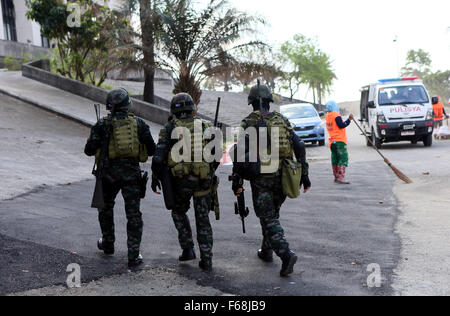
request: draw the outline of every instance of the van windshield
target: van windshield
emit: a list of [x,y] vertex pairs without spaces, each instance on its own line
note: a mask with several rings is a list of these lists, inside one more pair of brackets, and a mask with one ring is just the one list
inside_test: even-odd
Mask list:
[[404,104],[423,104],[429,102],[429,98],[427,92],[423,86],[400,86],[398,87],[381,88],[379,91],[378,100],[378,104],[381,106],[395,105]]
[[283,108],[282,106],[281,110],[281,114],[287,118],[290,119],[309,118],[318,116],[317,112],[313,106],[302,106],[294,107],[290,106],[290,107]]

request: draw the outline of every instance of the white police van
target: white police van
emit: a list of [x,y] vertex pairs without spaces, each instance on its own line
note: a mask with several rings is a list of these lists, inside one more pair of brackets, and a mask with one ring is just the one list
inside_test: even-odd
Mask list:
[[[422,140],[426,147],[432,146],[433,138],[433,111],[431,99],[422,81],[417,77],[408,77],[406,78],[384,79],[376,83],[366,86],[361,89],[361,102],[360,106],[361,114],[360,120],[367,134],[371,137],[373,142],[377,148],[381,148],[382,144],[391,142],[408,141],[414,144]],[[371,145],[368,140],[367,145]]]

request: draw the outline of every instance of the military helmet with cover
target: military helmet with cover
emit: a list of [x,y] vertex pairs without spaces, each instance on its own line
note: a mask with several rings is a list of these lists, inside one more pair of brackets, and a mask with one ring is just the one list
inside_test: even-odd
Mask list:
[[274,102],[273,96],[271,92],[269,87],[265,85],[256,85],[251,88],[248,98],[248,103],[249,105],[254,103],[254,102],[259,100],[259,98],[270,102]]
[[128,112],[130,110],[132,103],[131,99],[127,90],[123,88],[113,90],[108,93],[106,102],[106,106],[107,110],[116,112],[119,111],[124,111]]
[[171,105],[171,114],[177,114],[183,112],[194,111],[196,110],[194,101],[190,95],[186,93],[179,93],[172,98]]

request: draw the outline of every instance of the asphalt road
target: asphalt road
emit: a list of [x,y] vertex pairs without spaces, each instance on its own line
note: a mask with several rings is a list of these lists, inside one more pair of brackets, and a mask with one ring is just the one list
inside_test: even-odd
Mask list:
[[[281,220],[292,248],[301,258],[292,277],[283,279],[279,278],[280,260],[270,264],[262,263],[255,255],[262,239],[259,224],[253,212],[247,220],[247,235],[242,235],[239,217],[234,215],[233,203],[234,199],[227,178],[231,167],[222,166],[219,170],[221,180],[220,193],[222,220],[217,223],[211,213],[215,239],[214,252],[214,271],[210,274],[199,272],[197,261],[187,264],[178,264],[177,259],[180,252],[176,232],[169,213],[164,209],[161,196],[149,194],[142,207],[145,224],[142,252],[146,260],[146,269],[157,271],[167,269],[184,278],[192,280],[198,285],[228,293],[242,295],[392,295],[392,277],[400,257],[400,239],[395,230],[398,213],[397,202],[393,193],[394,177],[381,161],[358,161],[352,164],[348,174],[353,183],[350,187],[333,184],[329,163],[320,159],[311,163],[312,190],[297,200],[288,200],[282,210]],[[83,284],[105,276],[122,275],[127,279],[125,218],[122,197],[116,205],[117,253],[114,258],[106,258],[95,249],[99,231],[96,211],[89,208],[94,182],[89,176],[91,162],[81,157],[83,142],[89,131],[70,122],[4,97],[0,97],[3,116],[2,127],[10,124],[8,138],[1,137],[0,141],[7,145],[14,138],[15,121],[27,126],[26,137],[33,137],[33,143],[45,136],[44,142],[50,148],[34,148],[30,150],[20,141],[13,150],[14,157],[7,156],[9,152],[2,151],[1,161],[11,163],[16,158],[19,167],[22,159],[39,160],[19,177],[24,183],[28,174],[35,183],[34,189],[0,202],[0,294],[4,294],[64,284],[67,278],[66,267],[71,263],[81,264]],[[369,273],[366,268],[373,263],[379,264],[382,270],[383,282],[381,288],[368,288],[366,284]],[[308,147],[309,156],[327,158],[327,148]],[[74,180],[74,175],[67,176],[60,167],[69,161],[66,172],[79,174],[82,167],[87,169],[80,177],[87,180]],[[71,140],[60,154],[57,147]],[[39,170],[44,170],[45,181],[40,181]],[[250,195],[247,193],[247,202],[252,210]],[[56,163],[57,167],[54,174],[49,171]],[[10,183],[15,183],[12,170]],[[191,223],[195,222],[190,211]],[[192,294],[185,288],[186,295]],[[73,162],[77,168],[70,168]],[[46,157],[45,152],[53,153]]]
[[[352,178],[359,186],[338,186],[330,181],[328,166],[319,164],[312,166],[314,189],[299,200],[287,202],[282,212],[282,222],[292,249],[298,253],[300,261],[292,278],[281,279],[278,275],[280,265],[278,261],[272,264],[261,263],[255,256],[260,242],[260,231],[256,217],[252,214],[247,221],[248,235],[242,235],[239,219],[233,215],[231,190],[225,180],[230,167],[221,167],[220,174],[222,182],[220,193],[223,214],[221,222],[213,222],[215,237],[214,257],[215,271],[211,274],[200,273],[195,262],[191,264],[178,264],[176,259],[179,254],[175,231],[169,213],[163,209],[161,199],[157,196],[143,202],[145,228],[142,249],[147,264],[151,267],[163,266],[173,268],[180,274],[197,280],[199,284],[213,287],[228,293],[243,295],[352,295],[391,294],[390,284],[392,273],[398,261],[400,245],[398,236],[394,233],[396,210],[391,183],[377,183],[375,177],[369,178],[364,174],[351,173]],[[88,282],[101,276],[126,272],[126,236],[122,201],[117,204],[116,218],[117,236],[117,255],[113,258],[104,258],[97,250],[95,244],[99,231],[95,210],[88,209],[94,181],[84,181],[65,186],[50,187],[6,201],[0,202],[0,232],[6,239],[0,255],[1,277],[0,292],[6,293],[64,283],[67,275],[63,273],[67,265],[73,262],[81,263],[83,282]],[[380,264],[385,279],[381,289],[368,289],[365,285],[368,275],[367,266],[372,263]],[[374,174],[386,172],[381,163],[363,167],[372,169]],[[11,250],[20,247],[20,254]],[[4,282],[5,277],[11,281]]]

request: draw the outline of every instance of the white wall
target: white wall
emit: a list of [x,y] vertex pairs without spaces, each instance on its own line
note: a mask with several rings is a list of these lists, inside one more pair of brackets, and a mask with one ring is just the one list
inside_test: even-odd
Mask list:
[[18,42],[25,43],[29,43],[37,46],[41,46],[40,30],[40,26],[38,24],[27,19],[25,15],[28,9],[25,4],[25,0],[15,0],[14,3],[15,6],[16,20],[17,36]]

